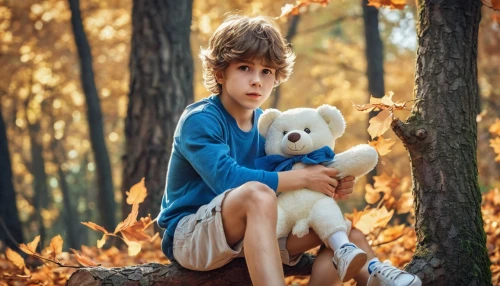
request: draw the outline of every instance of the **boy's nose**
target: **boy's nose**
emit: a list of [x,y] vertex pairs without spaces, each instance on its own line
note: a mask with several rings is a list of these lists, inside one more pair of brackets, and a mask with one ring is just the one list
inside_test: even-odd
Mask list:
[[259,87],[261,86],[261,82],[260,77],[259,75],[255,75],[252,77],[251,84],[253,86],[259,86]]

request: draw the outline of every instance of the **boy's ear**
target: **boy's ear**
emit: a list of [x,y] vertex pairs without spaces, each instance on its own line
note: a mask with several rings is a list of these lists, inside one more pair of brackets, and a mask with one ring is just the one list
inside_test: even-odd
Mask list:
[[264,111],[264,112],[260,117],[258,123],[258,130],[260,134],[264,137],[266,137],[269,129],[275,119],[281,115],[281,113],[278,109],[269,108]]
[[218,70],[215,74],[215,78],[217,82],[217,83],[222,84],[224,83],[224,73],[222,69],[220,70]]
[[340,112],[336,107],[325,104],[317,108],[317,111],[323,118],[327,123],[331,131],[334,138],[336,139],[340,137],[344,132],[346,127],[346,123],[344,118]]

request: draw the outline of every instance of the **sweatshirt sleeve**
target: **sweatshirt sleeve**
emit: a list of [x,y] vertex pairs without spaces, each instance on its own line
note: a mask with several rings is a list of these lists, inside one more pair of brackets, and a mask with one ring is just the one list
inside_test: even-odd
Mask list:
[[236,161],[231,157],[229,148],[224,139],[223,129],[219,120],[213,115],[209,113],[202,112],[191,115],[186,119],[180,132],[180,150],[182,154],[191,164],[207,185],[218,194],[228,189],[237,187],[249,181],[257,181],[265,184],[276,192],[278,185],[278,174],[275,172],[269,172],[261,170],[255,170],[238,165]]

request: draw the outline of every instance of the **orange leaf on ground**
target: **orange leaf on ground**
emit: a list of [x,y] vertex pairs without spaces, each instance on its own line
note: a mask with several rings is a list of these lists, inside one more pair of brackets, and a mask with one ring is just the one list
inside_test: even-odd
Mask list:
[[391,152],[391,148],[396,142],[395,140],[391,138],[387,139],[384,139],[382,135],[380,137],[379,135],[376,141],[370,141],[369,144],[370,145],[374,147],[376,149],[380,156],[383,156]]
[[374,229],[378,227],[385,227],[392,217],[394,210],[389,211],[384,207],[378,209],[371,209],[364,211],[359,220],[354,226],[363,232],[365,235],[369,233]]
[[36,249],[40,240],[40,235],[39,235],[35,237],[33,241],[28,243],[27,245],[25,244],[20,244],[19,247],[21,250],[27,254],[32,255],[36,253]]
[[116,228],[114,232],[114,234],[116,234],[126,228],[131,226],[131,225],[135,223],[137,218],[139,205],[138,203],[134,203],[132,206],[132,208],[131,212],[128,216],[124,221],[119,223]]
[[145,178],[142,178],[140,182],[132,186],[129,192],[126,192],[127,196],[126,200],[127,204],[131,205],[134,203],[138,203],[138,204],[142,203],[147,196],[147,190],[145,186]]
[[368,129],[368,133],[369,133],[372,139],[383,134],[384,133],[390,128],[392,120],[392,113],[388,110],[385,109],[380,112],[374,117],[369,120],[370,125],[369,125]]
[[500,0],[482,0],[483,4],[484,4],[489,7],[495,10],[500,10]]
[[497,157],[495,157],[495,161],[500,161],[500,137],[496,137],[498,138],[492,139],[490,141],[490,145],[494,150],[494,151],[497,155]]
[[139,242],[131,241],[126,241],[128,248],[128,255],[131,256],[135,256],[140,252],[142,247],[140,243]]
[[399,199],[396,206],[397,210],[397,214],[401,214],[410,212],[413,208],[413,197],[411,193],[407,192],[405,193],[403,193]]
[[74,249],[70,248],[70,249],[75,255],[75,259],[83,266],[98,266],[101,264],[98,264],[93,261],[89,258],[80,253]]
[[58,236],[53,237],[48,248],[46,250],[51,259],[56,260],[57,260],[57,255],[62,252],[63,246],[64,241],[60,235],[56,235]]
[[373,6],[377,8],[384,7],[388,7],[392,9],[396,9],[403,10],[406,4],[406,0],[369,0],[368,6]]
[[94,230],[100,231],[106,234],[109,234],[109,232],[103,227],[92,222],[80,222],[84,225]]
[[102,238],[98,240],[97,241],[97,246],[100,250],[103,247],[106,242],[106,234],[103,234]]

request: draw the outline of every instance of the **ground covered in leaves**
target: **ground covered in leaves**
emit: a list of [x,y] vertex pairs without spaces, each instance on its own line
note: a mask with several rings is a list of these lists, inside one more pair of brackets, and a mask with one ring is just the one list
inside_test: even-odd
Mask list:
[[[70,276],[78,267],[90,265],[100,265],[106,267],[119,267],[154,262],[168,264],[168,260],[164,257],[160,249],[160,238],[156,235],[149,235],[150,219],[137,220],[129,217],[119,226],[123,229],[123,223],[129,223],[129,233],[133,229],[144,231],[144,235],[129,234],[125,241],[137,240],[141,247],[132,246],[132,250],[138,253],[132,253],[126,242],[120,250],[115,246],[105,249],[96,247],[81,246],[81,250],[71,250],[71,252],[63,252],[63,239],[59,236],[54,237],[49,245],[39,253],[35,251],[38,243],[37,238],[30,243],[20,245],[21,250],[32,255],[21,256],[16,252],[7,248],[0,255],[0,286],[13,285],[64,285]],[[414,229],[403,224],[387,225],[393,215],[393,211],[388,212],[384,205],[347,215],[353,220],[355,225],[365,232],[378,256],[382,261],[388,259],[396,266],[402,267],[411,260],[415,247],[416,239]],[[493,275],[492,285],[500,285],[500,219],[500,193],[499,189],[494,189],[483,195],[482,210],[485,230],[487,234],[487,246],[492,264],[491,268]],[[286,279],[289,285],[306,285],[309,277],[290,277]],[[109,236],[116,236],[104,230],[101,230]]]

